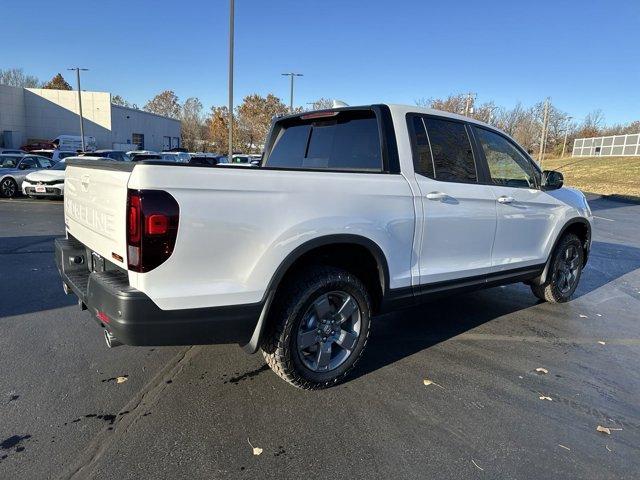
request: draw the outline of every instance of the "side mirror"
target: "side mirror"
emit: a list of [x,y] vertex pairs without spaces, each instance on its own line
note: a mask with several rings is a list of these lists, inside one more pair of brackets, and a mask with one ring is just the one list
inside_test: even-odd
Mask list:
[[18,167],[19,170],[25,170],[29,168],[30,167],[26,164],[20,164]]
[[562,187],[564,182],[564,178],[561,172],[550,170],[545,170],[542,174],[542,186],[544,190],[553,190],[558,189]]

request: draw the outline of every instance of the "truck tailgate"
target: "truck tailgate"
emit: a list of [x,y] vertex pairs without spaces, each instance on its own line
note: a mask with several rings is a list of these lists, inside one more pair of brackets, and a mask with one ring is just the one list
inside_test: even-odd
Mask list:
[[122,162],[112,162],[93,160],[70,160],[65,172],[65,222],[68,233],[83,244],[104,258],[126,269],[127,254],[126,235],[127,186],[133,165]]

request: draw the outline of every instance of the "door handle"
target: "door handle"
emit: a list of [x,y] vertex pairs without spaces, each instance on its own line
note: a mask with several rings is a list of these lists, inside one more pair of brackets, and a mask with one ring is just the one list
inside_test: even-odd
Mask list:
[[497,201],[502,204],[510,204],[514,202],[514,198],[512,197],[503,195],[498,198]]
[[430,200],[436,200],[441,201],[447,197],[445,193],[437,191],[433,191],[435,192],[430,192],[425,195],[426,198]]

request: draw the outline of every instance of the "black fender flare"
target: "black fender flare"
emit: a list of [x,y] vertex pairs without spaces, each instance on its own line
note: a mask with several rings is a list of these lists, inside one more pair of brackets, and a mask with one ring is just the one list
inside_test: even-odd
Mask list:
[[332,234],[314,238],[300,245],[290,252],[280,264],[271,278],[262,302],[263,306],[261,313],[253,333],[248,343],[241,347],[248,353],[255,353],[258,349],[271,306],[277,290],[283,278],[291,266],[305,254],[319,247],[340,244],[358,245],[366,248],[376,260],[381,288],[383,296],[388,292],[390,279],[388,264],[384,253],[379,245],[372,240],[361,235],[351,234]]
[[539,285],[544,283],[546,280],[553,256],[560,240],[569,228],[577,224],[581,224],[585,226],[587,231],[586,245],[585,243],[583,267],[587,263],[591,241],[591,226],[588,220],[582,217],[576,217],[566,222],[560,231],[555,240],[552,248],[545,264],[545,266],[540,276],[531,282]]

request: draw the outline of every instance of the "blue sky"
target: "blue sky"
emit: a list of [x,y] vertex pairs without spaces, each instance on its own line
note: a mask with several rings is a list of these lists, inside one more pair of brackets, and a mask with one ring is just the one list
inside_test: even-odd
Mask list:
[[[273,92],[288,102],[288,79],[279,74],[293,70],[306,75],[297,81],[295,103],[299,105],[320,97],[337,98],[352,104],[379,102],[414,103],[415,99],[445,96],[451,93],[475,91],[479,101],[494,100],[498,105],[511,106],[520,100],[527,106],[550,96],[554,104],[579,120],[592,109],[602,108],[607,124],[640,119],[640,1],[544,1],[316,0],[236,0],[236,68],[235,97],[237,103],[245,94]],[[90,69],[83,77],[83,89],[115,92],[140,106],[159,91],[172,88],[181,100],[197,95],[207,108],[213,104],[226,104],[228,0],[183,0],[179,2],[140,0],[64,0],[60,2],[7,0],[2,2],[0,68],[19,67],[46,80],[60,70],[71,83],[73,76],[64,69],[77,64]]]

